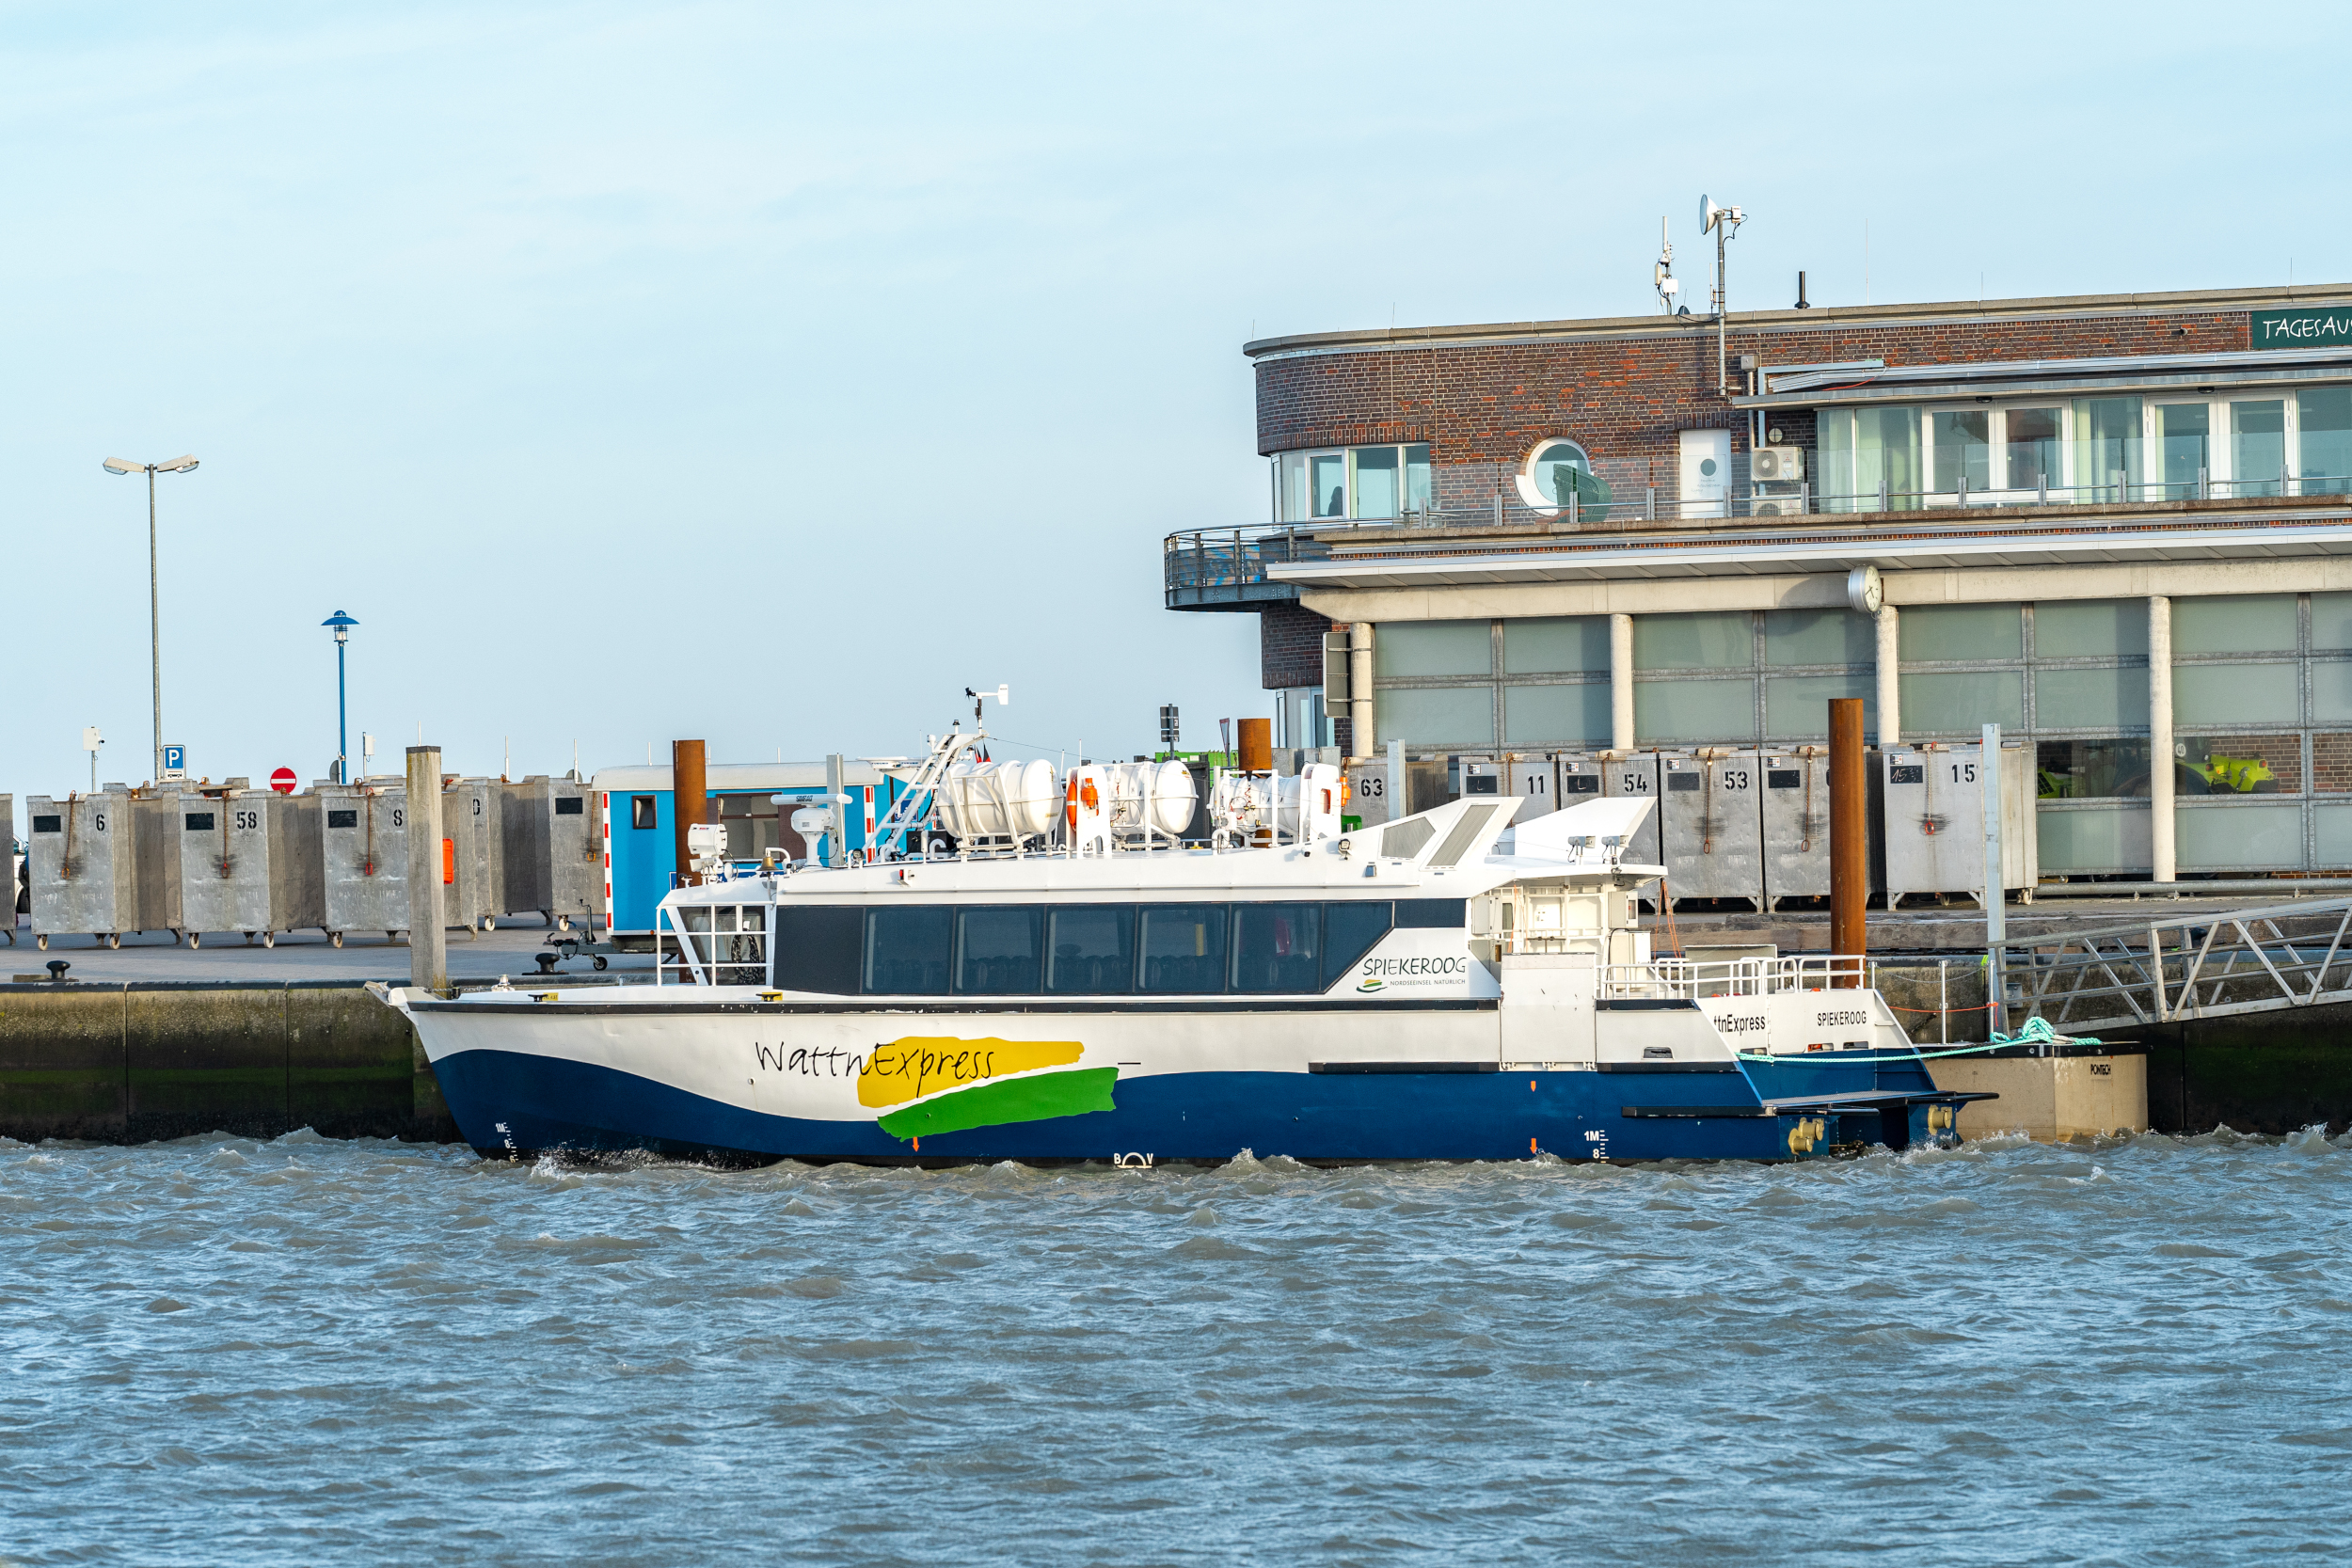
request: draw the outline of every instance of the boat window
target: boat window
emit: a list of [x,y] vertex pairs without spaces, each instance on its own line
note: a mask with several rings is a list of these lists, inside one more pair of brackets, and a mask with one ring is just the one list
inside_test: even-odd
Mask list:
[[869,994],[898,995],[941,995],[948,991],[952,908],[913,906],[868,911],[863,990]]
[[967,994],[1036,994],[1040,988],[1040,939],[1042,911],[1035,907],[982,907],[959,910],[955,991]]
[[1200,905],[1145,905],[1141,911],[1142,990],[1151,992],[1186,994],[1221,992],[1225,988],[1227,905],[1204,904]]
[[1117,995],[1133,990],[1135,911],[1131,906],[1070,906],[1051,911],[1045,990],[1056,995]]
[[1466,899],[1408,899],[1396,901],[1395,924],[1400,928],[1459,928],[1466,925]]
[[1311,903],[1282,904],[1248,904],[1237,906],[1233,935],[1232,990],[1255,994],[1319,991],[1322,906]]
[[783,990],[818,993],[855,995],[859,990],[859,960],[865,911],[856,906],[796,907],[786,905],[773,910],[773,928],[775,942],[774,984]]
[[1328,989],[1355,967],[1391,928],[1394,909],[1389,901],[1346,901],[1326,905],[1325,951],[1321,989]]

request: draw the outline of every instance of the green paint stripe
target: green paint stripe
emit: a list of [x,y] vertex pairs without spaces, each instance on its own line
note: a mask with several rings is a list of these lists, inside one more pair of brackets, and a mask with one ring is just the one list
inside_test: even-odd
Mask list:
[[1116,1109],[1110,1093],[1119,1069],[1113,1067],[1053,1072],[974,1085],[889,1113],[878,1119],[878,1125],[891,1136],[904,1139],[982,1127],[1040,1120]]

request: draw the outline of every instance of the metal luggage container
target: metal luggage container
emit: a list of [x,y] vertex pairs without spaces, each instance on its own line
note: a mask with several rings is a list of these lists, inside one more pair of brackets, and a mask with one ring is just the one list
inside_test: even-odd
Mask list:
[[489,930],[507,907],[503,873],[503,811],[505,787],[501,781],[485,778],[462,778],[445,784],[442,797],[443,832],[451,847],[454,871],[445,918],[449,926]]
[[[1927,743],[1885,750],[1881,756],[1885,892],[1889,909],[1910,893],[1978,895],[1985,881],[1984,810],[1980,743],[1948,745]],[[2034,800],[2034,753],[2021,741],[2004,741],[2001,748],[2002,878],[2005,889],[2031,889],[2039,876]]]
[[1655,752],[1608,751],[1593,753],[1591,759],[1600,769],[1602,794],[1609,798],[1637,797],[1652,800],[1654,808],[1645,816],[1630,844],[1625,847],[1620,858],[1628,864],[1656,864],[1660,863],[1659,810],[1659,756]]
[[1554,759],[1549,754],[1537,756],[1513,754],[1506,757],[1503,764],[1506,792],[1518,797],[1519,802],[1512,818],[1516,824],[1560,810],[1558,777]]
[[1502,759],[1481,756],[1458,756],[1451,759],[1451,791],[1455,798],[1477,799],[1499,798],[1507,792],[1507,766]]
[[346,932],[379,929],[389,939],[409,927],[409,904],[406,876],[405,785],[326,786],[317,792],[320,824],[323,923],[334,946],[340,946]]
[[306,928],[326,929],[322,801],[315,794],[295,795],[259,794],[267,823],[270,921],[263,942],[274,944],[270,931],[282,933]]
[[11,846],[11,858],[6,896],[8,912],[5,922],[0,924],[0,931],[5,929],[9,946],[15,944],[16,905],[19,887],[19,869],[14,850],[16,840],[14,826],[13,795],[0,792],[0,836]]
[[90,933],[109,947],[119,947],[120,933],[135,927],[136,903],[135,832],[131,817],[131,792],[117,784],[96,795],[69,796],[64,801],[39,795],[27,796],[28,860],[32,895],[31,920],[38,946],[45,950],[52,935]]
[[1558,809],[1566,809],[1601,797],[1604,784],[1602,764],[1592,756],[1581,753],[1556,753],[1553,762],[1556,783]]
[[177,862],[181,911],[188,945],[198,947],[205,931],[242,934],[248,942],[258,934],[273,946],[276,929],[271,917],[271,838],[264,792],[230,790],[218,795],[182,793],[173,800],[177,819]]
[[602,835],[590,787],[574,780],[533,776],[504,785],[502,827],[503,913],[537,912],[551,926],[568,929],[574,923],[590,929],[603,893]]
[[136,867],[132,924],[136,931],[166,930],[178,941],[185,927],[182,906],[180,798],[176,795],[135,796],[130,807]]
[[1763,870],[1761,758],[1757,751],[1703,748],[1688,753],[1661,755],[1661,832],[1671,898],[1743,898],[1762,910]]
[[1826,746],[1804,746],[1763,754],[1763,832],[1765,849],[1765,895],[1772,908],[1788,896],[1827,896],[1831,891],[1829,834],[1829,753]]

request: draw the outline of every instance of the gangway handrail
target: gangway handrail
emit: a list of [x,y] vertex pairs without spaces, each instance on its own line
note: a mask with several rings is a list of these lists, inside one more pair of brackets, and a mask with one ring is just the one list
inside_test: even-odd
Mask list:
[[2216,911],[2105,927],[2024,935],[2003,942],[1999,956],[2013,1015],[2038,1018],[2063,1029],[2125,1028],[2352,1000],[2352,897]]

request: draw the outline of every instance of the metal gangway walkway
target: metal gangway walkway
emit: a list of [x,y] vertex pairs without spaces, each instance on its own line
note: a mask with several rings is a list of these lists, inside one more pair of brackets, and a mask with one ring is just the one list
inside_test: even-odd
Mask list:
[[2011,1028],[2037,1015],[2062,1033],[2082,1033],[2352,1001],[2352,897],[2200,912],[2090,929],[2022,936],[2003,942],[1999,957]]

